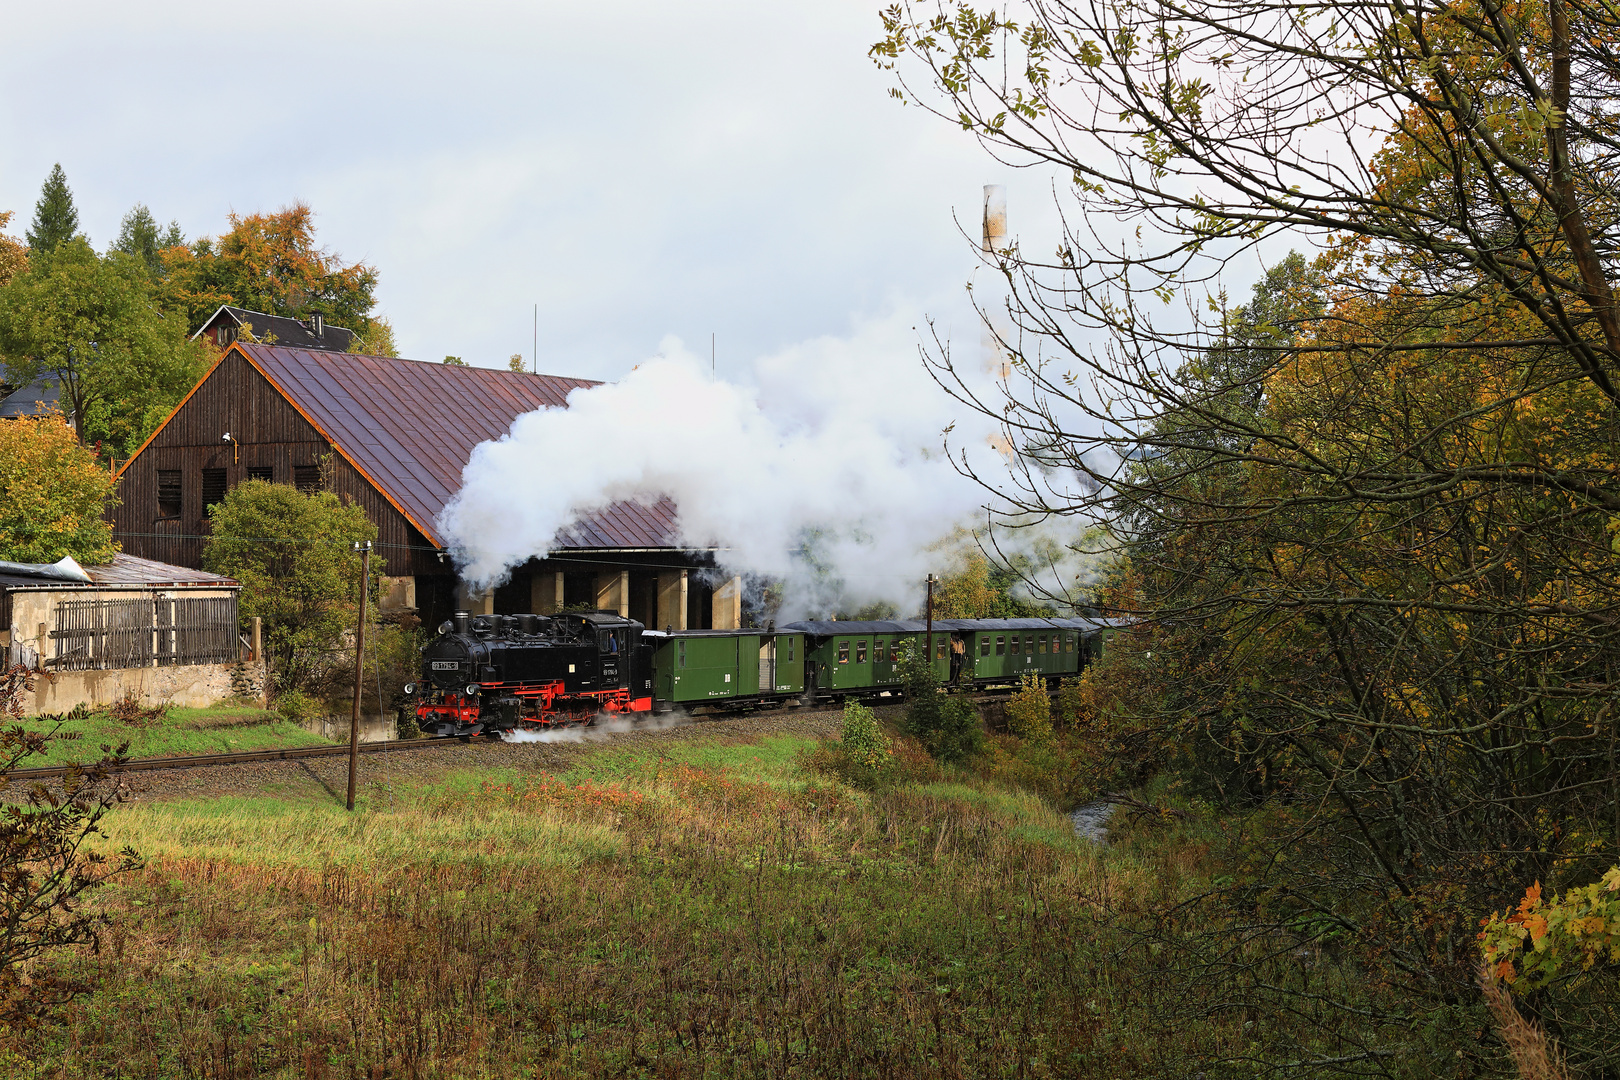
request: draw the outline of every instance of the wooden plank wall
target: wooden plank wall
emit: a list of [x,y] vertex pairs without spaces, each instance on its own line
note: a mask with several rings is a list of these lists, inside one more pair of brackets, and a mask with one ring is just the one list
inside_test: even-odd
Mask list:
[[[202,537],[208,533],[208,520],[202,502],[202,469],[224,468],[231,487],[247,478],[248,468],[270,468],[273,482],[292,484],[294,468],[316,465],[333,448],[278,390],[238,353],[231,350],[152,441],[122,471],[118,493],[122,503],[112,512],[114,537],[129,554],[188,567],[201,567]],[[453,574],[453,568],[433,555],[431,543],[347,461],[337,456],[332,473],[334,490],[359,502],[379,529],[378,555],[385,560],[388,574]],[[157,473],[177,468],[182,473],[182,507],[179,519],[165,520],[158,516]],[[240,451],[222,440],[227,431],[238,441]]]

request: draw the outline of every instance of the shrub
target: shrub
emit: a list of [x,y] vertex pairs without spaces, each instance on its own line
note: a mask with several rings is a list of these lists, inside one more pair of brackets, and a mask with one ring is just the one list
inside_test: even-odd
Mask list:
[[301,724],[322,717],[326,712],[324,705],[316,698],[297,690],[288,689],[277,693],[275,701],[275,709],[280,715],[293,722]]
[[1062,679],[1057,695],[1054,725],[1069,728],[1079,728],[1084,726],[1088,718],[1087,697],[1080,678],[1071,677]]
[[1020,677],[1020,688],[1010,699],[1007,709],[1009,725],[1013,733],[1024,739],[1043,743],[1049,741],[1052,735],[1051,701],[1042,676],[1031,673]]
[[846,704],[843,715],[840,744],[846,754],[853,763],[875,771],[880,771],[890,763],[892,756],[890,741],[883,733],[875,715],[870,709],[854,702]]

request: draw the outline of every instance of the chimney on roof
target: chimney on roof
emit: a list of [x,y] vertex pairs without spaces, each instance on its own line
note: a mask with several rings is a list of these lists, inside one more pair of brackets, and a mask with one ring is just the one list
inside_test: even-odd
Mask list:
[[313,315],[310,321],[311,332],[317,341],[323,340],[324,334],[324,321],[323,316],[317,313]]

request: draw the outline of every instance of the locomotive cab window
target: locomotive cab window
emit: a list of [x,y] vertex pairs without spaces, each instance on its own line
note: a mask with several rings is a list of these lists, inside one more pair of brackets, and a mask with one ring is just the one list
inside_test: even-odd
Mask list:
[[1005,654],[1005,635],[996,635],[995,640],[995,655],[1000,656]]
[[988,657],[991,653],[991,637],[986,635],[979,640],[980,648],[979,652],[981,657]]
[[867,659],[867,642],[863,640],[856,642],[856,663],[865,663]]
[[838,643],[837,658],[837,662],[841,664],[848,663],[850,658],[850,643],[847,639]]

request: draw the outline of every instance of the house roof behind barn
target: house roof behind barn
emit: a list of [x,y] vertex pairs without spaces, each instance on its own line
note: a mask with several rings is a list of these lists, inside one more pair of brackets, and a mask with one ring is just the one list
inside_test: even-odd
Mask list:
[[[462,472],[476,444],[506,435],[517,416],[544,407],[564,407],[570,391],[599,384],[588,380],[326,351],[240,343],[234,345],[282,394],[434,544],[445,546],[436,518],[461,485]],[[675,548],[675,506],[666,498],[652,506],[618,503],[562,531],[557,538],[558,549]]]
[[277,344],[287,347],[343,352],[352,346],[359,336],[347,328],[327,324],[321,326],[321,334],[317,336],[313,321],[307,322],[295,318],[274,315],[226,305],[220,308],[192,335],[193,339],[223,324],[233,331],[250,324],[254,338],[263,339],[273,336]]
[[38,416],[42,412],[60,409],[62,405],[60,398],[60,386],[55,380],[42,376],[0,399],[0,419]]

